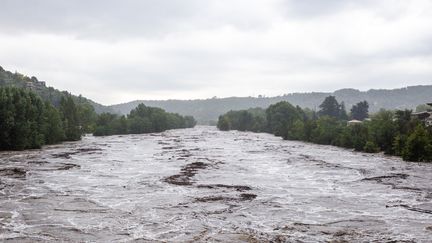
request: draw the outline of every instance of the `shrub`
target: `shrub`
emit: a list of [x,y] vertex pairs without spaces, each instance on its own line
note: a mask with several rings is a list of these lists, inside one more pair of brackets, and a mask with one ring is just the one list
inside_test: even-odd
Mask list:
[[379,152],[379,149],[377,145],[372,141],[367,141],[363,148],[363,151],[369,153],[374,153]]

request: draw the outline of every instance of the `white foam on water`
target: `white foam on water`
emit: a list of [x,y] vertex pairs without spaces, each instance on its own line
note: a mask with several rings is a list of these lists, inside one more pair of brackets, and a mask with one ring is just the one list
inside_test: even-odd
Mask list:
[[274,240],[315,242],[319,241],[346,240],[351,242],[403,240],[426,242],[432,238],[432,164],[403,162],[398,158],[385,156],[381,154],[366,154],[329,146],[324,146],[294,141],[286,141],[268,134],[258,134],[246,132],[220,132],[213,127],[199,126],[193,129],[170,130],[160,134],[129,135],[105,137],[85,136],[82,141],[49,146],[41,150],[0,153],[0,168],[19,167],[27,171],[24,177],[5,177],[0,180],[6,185],[0,188],[0,212],[11,212],[12,216],[1,223],[0,239],[34,239],[70,241],[126,242],[130,240],[165,241],[267,241]]

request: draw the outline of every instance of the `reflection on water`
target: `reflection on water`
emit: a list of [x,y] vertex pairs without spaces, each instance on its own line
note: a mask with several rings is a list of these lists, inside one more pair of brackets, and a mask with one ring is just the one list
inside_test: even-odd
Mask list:
[[403,241],[428,242],[432,237],[432,164],[406,163],[394,157],[357,153],[339,148],[282,140],[272,135],[236,132],[220,132],[212,127],[201,126],[193,129],[174,130],[156,134],[103,137],[85,137],[82,141],[46,147],[42,150],[0,153],[0,240],[13,242],[70,241],[124,242],[134,240],[141,242],[166,241],[295,241],[306,242],[331,241],[370,242]]

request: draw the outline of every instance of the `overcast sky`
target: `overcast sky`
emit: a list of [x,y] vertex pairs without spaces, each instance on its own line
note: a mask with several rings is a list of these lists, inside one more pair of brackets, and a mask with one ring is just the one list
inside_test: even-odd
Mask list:
[[422,84],[432,84],[432,0],[213,0],[0,0],[0,66],[11,71],[15,71],[47,81],[49,86],[83,95],[103,104],[111,104],[140,99],[183,99],[236,96],[278,95],[286,93],[312,91],[331,91],[342,88],[354,88],[365,90],[372,88],[391,88]]

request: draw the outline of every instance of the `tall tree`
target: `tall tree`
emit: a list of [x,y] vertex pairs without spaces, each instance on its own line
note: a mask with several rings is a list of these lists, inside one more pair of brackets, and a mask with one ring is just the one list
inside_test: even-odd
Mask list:
[[76,141],[81,139],[81,129],[79,124],[78,111],[75,103],[71,95],[67,94],[61,98],[60,106],[60,110],[62,117],[63,125],[65,133],[65,139],[68,141]]
[[409,161],[432,161],[432,137],[428,131],[422,125],[418,125],[415,129],[414,132],[409,135],[407,142],[402,154],[403,159]]
[[267,108],[266,113],[266,117],[268,124],[268,128],[273,134],[277,136],[281,136],[285,139],[289,138],[292,131],[291,130],[294,126],[295,121],[299,120],[303,120],[303,115],[299,113],[299,111],[292,105],[286,101],[282,101],[272,105]]
[[369,130],[369,134],[371,141],[378,145],[379,145],[381,151],[383,151],[387,154],[393,154],[393,142],[395,138],[396,134],[396,126],[394,122],[393,123],[394,117],[393,112],[384,110],[380,111],[372,116],[372,120],[368,126]]
[[97,115],[95,111],[93,106],[87,102],[78,101],[80,102],[77,106],[77,113],[78,117],[79,125],[84,133],[89,133],[94,132]]
[[336,118],[340,118],[341,114],[341,107],[337,100],[336,100],[335,96],[329,96],[327,97],[326,97],[322,104],[319,106],[320,110],[318,113],[321,116],[328,116]]
[[46,119],[45,125],[46,123],[45,130],[45,140],[46,144],[52,144],[57,143],[64,140],[65,136],[62,122],[59,111],[55,108],[48,102],[45,102],[45,121]]
[[357,120],[363,120],[367,118],[368,117],[368,113],[369,105],[367,101],[363,101],[358,103],[351,108],[351,118]]
[[45,137],[44,130],[46,126],[44,107],[42,100],[36,95],[23,89],[13,88],[0,88],[0,149],[4,149],[19,150],[31,148],[40,148],[45,142]]
[[395,113],[395,121],[396,121],[399,133],[403,134],[407,133],[411,130],[414,130],[417,125],[416,121],[413,121],[412,118],[412,110],[404,109],[406,110],[397,110]]

